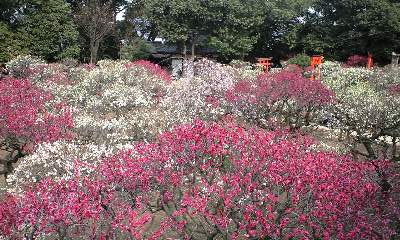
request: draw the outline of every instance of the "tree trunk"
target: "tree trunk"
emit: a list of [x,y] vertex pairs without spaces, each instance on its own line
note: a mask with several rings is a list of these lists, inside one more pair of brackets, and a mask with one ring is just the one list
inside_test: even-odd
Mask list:
[[191,56],[194,60],[195,58],[195,45],[196,47],[195,39],[192,39],[191,48]]
[[94,41],[90,43],[90,54],[91,52],[90,63],[92,64],[96,64],[97,60],[97,57],[99,46],[100,41]]
[[185,40],[183,43],[182,54],[185,60],[187,58],[186,51],[187,53],[187,48]]

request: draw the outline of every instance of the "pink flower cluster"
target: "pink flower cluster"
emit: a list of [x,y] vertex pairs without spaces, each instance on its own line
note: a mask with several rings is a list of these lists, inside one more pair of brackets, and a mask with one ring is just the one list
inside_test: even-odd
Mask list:
[[389,85],[387,89],[388,93],[392,94],[393,95],[400,95],[400,84],[393,84]]
[[125,67],[129,68],[131,66],[140,66],[150,73],[160,78],[166,82],[168,83],[171,82],[172,79],[169,73],[160,67],[160,66],[149,61],[143,60],[140,60],[136,61],[125,64]]
[[[36,144],[42,142],[55,141],[61,138],[68,137],[69,131],[72,127],[72,117],[68,108],[61,104],[51,102],[52,98],[51,94],[47,93],[32,85],[28,80],[11,78],[5,78],[0,81],[0,139],[4,140],[11,139],[15,139],[25,144],[28,148],[29,144]],[[48,107],[52,108],[50,113]]]
[[[301,239],[389,239],[394,234],[392,222],[399,217],[399,205],[394,204],[391,192],[381,193],[374,165],[323,152],[316,153],[309,150],[312,141],[306,137],[289,134],[285,132],[269,132],[257,129],[245,129],[229,123],[224,126],[197,121],[193,124],[176,127],[173,131],[162,133],[154,143],[137,143],[133,148],[106,159],[98,166],[96,178],[78,178],[65,182],[54,182],[46,180],[28,189],[20,196],[6,196],[0,204],[0,226],[1,234],[8,237],[36,236],[42,234],[52,234],[61,238],[83,237],[87,239],[108,239],[112,237],[157,239],[171,235],[181,239],[211,239],[220,237],[224,239],[254,238]],[[162,219],[154,225],[155,219]],[[386,168],[392,167],[387,163]]]
[[303,71],[298,67],[290,65],[291,67],[280,72],[271,74],[263,74],[259,75],[256,81],[243,80],[238,82],[234,88],[226,92],[225,97],[227,101],[232,103],[240,109],[245,109],[254,108],[258,112],[262,112],[270,114],[278,114],[286,117],[286,119],[293,118],[297,119],[304,115],[309,116],[314,111],[320,107],[331,103],[334,99],[334,93],[325,86],[320,81],[312,81],[303,76]]
[[354,56],[350,56],[347,60],[346,64],[349,66],[366,66],[367,62],[368,62],[368,58],[366,56],[356,55],[352,55]]

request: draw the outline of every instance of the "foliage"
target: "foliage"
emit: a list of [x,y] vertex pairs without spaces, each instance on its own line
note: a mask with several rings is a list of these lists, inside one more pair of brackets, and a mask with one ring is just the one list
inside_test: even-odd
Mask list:
[[[0,214],[8,214],[0,222],[1,229],[8,229],[2,235],[16,238],[26,235],[34,237],[43,236],[62,238],[108,238],[125,239],[129,237],[154,239],[164,237],[201,239],[219,237],[230,239],[246,237],[281,239],[296,238],[329,238],[352,239],[378,238],[389,239],[394,233],[391,223],[400,215],[394,192],[381,194],[374,166],[369,163],[356,162],[345,156],[341,157],[328,153],[314,153],[307,150],[311,142],[307,138],[290,136],[281,133],[252,129],[247,130],[233,125],[224,126],[197,122],[193,124],[180,126],[171,131],[161,134],[155,143],[137,143],[133,148],[106,159],[97,168],[97,178],[76,178],[66,181],[56,181],[44,180],[18,196],[7,196],[0,204]],[[390,172],[391,167],[388,163],[385,167],[390,181],[397,179]],[[158,218],[160,222],[153,222]]]
[[228,59],[247,56],[257,41],[258,37],[256,30],[262,24],[267,3],[265,1],[255,0],[244,1],[236,0],[231,0],[229,1],[211,1],[207,2],[207,6],[205,14],[208,21],[206,26],[208,26],[207,32],[209,36],[209,44],[213,47],[220,53],[222,57]]
[[179,0],[169,1],[164,1],[144,0],[144,9],[147,19],[158,28],[159,34],[169,41],[181,44],[185,44],[193,34],[199,34],[205,26],[205,20],[203,15],[206,11],[205,6],[199,1],[194,0],[184,1]]
[[165,1],[152,1],[144,1],[146,15],[151,24],[155,26],[161,35],[169,41],[180,44],[183,52],[187,41],[193,50],[203,36],[207,38],[206,45],[215,48],[220,54],[222,58],[229,59],[233,57],[246,56],[251,50],[257,39],[255,32],[256,27],[262,23],[264,1],[255,0],[247,1],[232,0],[223,2],[215,1],[200,1],[192,0],[188,1],[176,0],[167,2]]
[[299,54],[291,58],[287,61],[288,64],[292,64],[297,65],[303,68],[310,66],[310,57],[304,54]]
[[390,58],[391,51],[398,51],[400,46],[399,38],[400,28],[400,14],[399,2],[387,0],[372,1],[358,0],[352,1],[340,0],[331,3],[323,0],[315,1],[303,18],[304,24],[299,25],[296,38],[300,49],[308,48],[309,49],[315,48],[315,43],[321,49],[323,54],[342,60],[346,59],[349,54],[366,54],[371,51],[376,61],[387,62]]
[[68,5],[62,0],[50,0],[48,1],[37,1],[27,7],[24,13],[24,17],[20,20],[18,29],[17,30],[17,37],[21,44],[27,48],[30,54],[39,56],[49,61],[60,60],[66,58],[73,58],[78,56],[80,49],[78,43],[78,32],[72,19],[71,12]]
[[148,59],[155,50],[150,44],[145,41],[141,39],[136,39],[131,42],[121,47],[120,54],[120,58],[126,60],[132,61],[139,60],[144,60]]
[[105,37],[111,33],[114,27],[115,22],[115,18],[114,5],[115,1],[108,0],[104,1],[92,0],[85,0],[78,4],[78,9],[75,17],[77,23],[83,31],[80,33],[85,37],[86,37],[89,43],[90,59],[90,64],[95,64],[97,61],[99,48]]
[[6,62],[11,59],[12,55],[12,48],[10,45],[10,44],[12,41],[13,37],[13,33],[12,33],[7,25],[0,21],[0,49],[2,49],[2,51],[0,53],[0,62]]

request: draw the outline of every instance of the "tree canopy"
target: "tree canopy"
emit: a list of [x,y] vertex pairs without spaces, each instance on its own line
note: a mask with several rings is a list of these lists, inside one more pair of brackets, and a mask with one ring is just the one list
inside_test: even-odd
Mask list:
[[400,50],[400,4],[398,1],[384,0],[357,0],[353,1],[345,0],[331,1],[317,0],[306,13],[304,19],[304,23],[298,28],[295,49],[299,50],[303,49],[307,52],[314,52],[323,53],[335,58],[342,60],[353,54],[366,54],[370,52],[380,60],[388,60],[391,52]]
[[[177,44],[181,52],[195,54],[198,46],[206,46],[216,51],[221,59],[226,60],[241,58],[267,57],[284,58],[300,53],[310,54],[321,54],[332,59],[343,60],[353,54],[366,55],[369,51],[378,62],[386,63],[390,58],[391,51],[400,52],[400,2],[391,0],[340,0],[336,1],[316,0],[275,0],[271,1],[255,0],[227,0],[213,1],[191,0],[130,0],[3,0],[0,4],[0,46],[3,51],[0,54],[0,61],[4,62],[18,54],[34,54],[51,61],[74,57],[87,62],[91,54],[92,59],[117,58],[124,43],[129,43],[138,38],[149,42],[159,36],[170,43]],[[95,36],[89,37],[88,24],[82,23],[82,11],[89,2],[98,6],[108,6],[108,11],[101,10],[100,13],[109,12],[106,22],[110,24],[99,39]],[[83,14],[87,19],[86,23],[94,23],[95,14]],[[125,19],[117,21],[116,15],[125,10]]]

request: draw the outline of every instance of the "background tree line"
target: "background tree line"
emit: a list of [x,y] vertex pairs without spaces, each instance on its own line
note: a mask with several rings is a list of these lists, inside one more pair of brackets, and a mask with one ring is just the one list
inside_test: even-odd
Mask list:
[[[257,56],[271,56],[277,59],[284,58],[297,53],[322,54],[332,59],[343,60],[350,55],[357,54],[365,55],[370,51],[378,61],[384,63],[388,61],[392,51],[400,52],[400,1],[396,0],[276,0],[272,1],[258,0],[221,0],[215,1],[197,0],[1,0],[0,5],[0,62],[4,62],[20,54],[38,55],[49,61],[56,61],[68,58],[74,58],[84,62],[95,62],[99,59],[110,58],[115,59],[123,56],[142,58],[148,56],[149,47],[145,41],[154,40],[158,35],[167,41],[178,45],[183,54],[195,53],[197,46],[206,46],[216,50],[221,60],[228,60],[236,58],[251,59]],[[125,10],[125,19],[117,22],[116,15]]]

